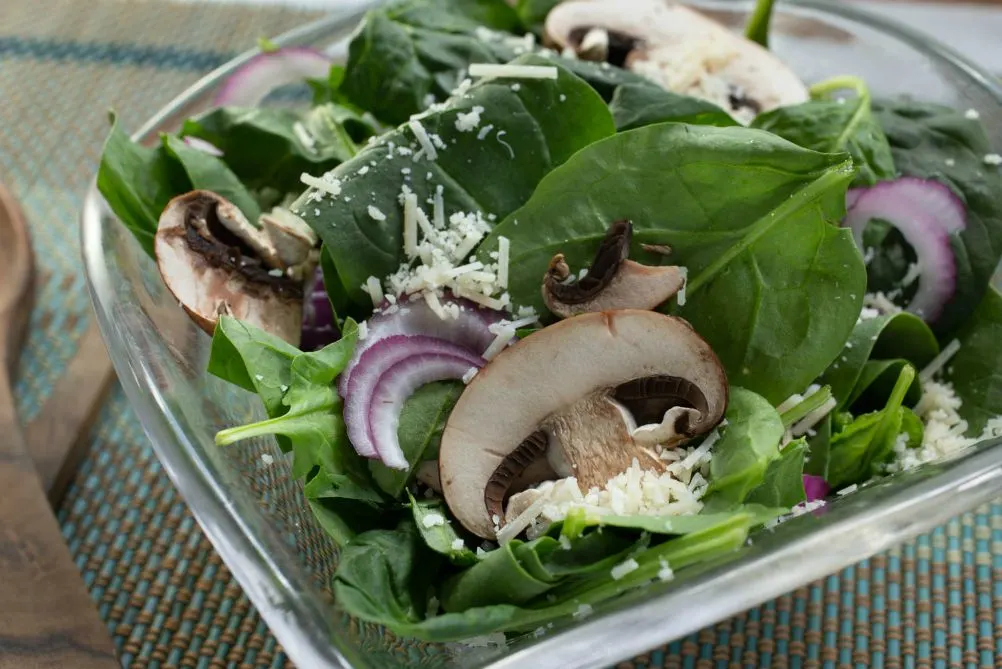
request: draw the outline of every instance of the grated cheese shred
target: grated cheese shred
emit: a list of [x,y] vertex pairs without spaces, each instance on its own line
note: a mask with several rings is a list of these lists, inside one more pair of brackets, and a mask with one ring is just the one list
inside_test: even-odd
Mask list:
[[554,80],[558,78],[558,69],[554,66],[475,63],[469,66],[468,74],[472,77],[479,78],[510,78],[533,79],[549,79]]

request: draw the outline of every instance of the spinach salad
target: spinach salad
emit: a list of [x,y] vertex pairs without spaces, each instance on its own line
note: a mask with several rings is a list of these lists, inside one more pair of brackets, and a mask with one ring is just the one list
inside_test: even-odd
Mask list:
[[[345,611],[403,635],[438,641],[545,631],[556,618],[588,616],[594,605],[739,548],[758,530],[824,504],[824,497],[944,456],[1002,432],[1002,298],[990,282],[1002,252],[1002,177],[977,113],[911,100],[879,100],[856,75],[805,84],[766,48],[771,2],[761,2],[743,38],[690,9],[658,1],[593,1],[401,0],[370,12],[352,39],[346,65],[332,64],[319,52],[262,45],[263,53],[234,75],[218,103],[151,147],[134,144],[113,120],[97,182],[111,208],[157,263],[171,293],[213,340],[208,372],[258,395],[269,418],[219,432],[218,445],[274,434],[319,523],[340,551],[332,592]],[[313,91],[312,105],[255,106],[276,85],[307,76]]]

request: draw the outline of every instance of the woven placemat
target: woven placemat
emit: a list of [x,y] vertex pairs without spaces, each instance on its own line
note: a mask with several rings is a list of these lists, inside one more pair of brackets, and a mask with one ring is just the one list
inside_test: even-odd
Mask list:
[[[107,126],[106,111],[114,107],[126,128],[133,129],[192,81],[263,36],[276,34],[316,16],[308,12],[228,6],[106,0],[0,0],[0,178],[21,199],[30,220],[41,271],[41,291],[16,391],[24,420],[34,416],[70,357],[90,315],[75,228],[82,195],[93,173]],[[963,516],[914,542],[619,666],[628,669],[654,667],[1002,667],[1002,503]],[[92,435],[93,447],[78,473],[59,512],[64,535],[118,647],[124,666],[177,667],[287,667],[289,662],[170,484],[120,391],[114,390]]]

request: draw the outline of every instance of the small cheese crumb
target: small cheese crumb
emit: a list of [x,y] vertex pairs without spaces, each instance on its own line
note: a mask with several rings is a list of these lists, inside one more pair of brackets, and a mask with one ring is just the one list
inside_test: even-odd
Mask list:
[[433,513],[425,515],[422,519],[422,524],[424,528],[430,528],[445,525],[445,518],[440,514]]
[[387,217],[380,209],[370,204],[367,208],[367,213],[370,218],[376,221],[385,221]]
[[674,579],[674,572],[670,567],[668,561],[661,557],[659,561],[660,569],[657,575],[660,581],[666,582]]
[[493,130],[493,124],[489,124],[481,128],[477,135],[477,139],[481,141]]
[[357,336],[360,341],[366,339],[368,335],[368,326],[367,322],[363,321],[358,324]]
[[454,551],[461,551],[465,549],[465,542],[460,538],[456,538],[451,545],[451,549]]
[[485,109],[481,106],[475,106],[468,112],[457,114],[455,125],[456,129],[461,132],[469,132],[475,129],[479,126],[481,119],[480,115]]
[[260,374],[255,374],[255,379],[258,381],[262,381],[264,377]]
[[995,153],[989,153],[984,156],[983,160],[985,164],[992,166],[997,166],[1002,165],[1002,155]]
[[593,607],[588,604],[580,604],[572,615],[575,619],[581,619],[585,618],[589,616],[593,613]]
[[478,373],[479,369],[475,367],[471,367],[462,377],[462,382],[468,385]]
[[535,79],[547,79],[556,80],[559,72],[555,66],[546,66],[503,64],[474,63],[469,66],[468,74],[472,77],[481,78],[512,78]]
[[561,534],[558,538],[559,544],[563,550],[569,550],[573,547],[570,540],[566,535]]
[[272,277],[282,277],[284,273],[282,269],[276,268],[268,271],[268,275]]
[[274,462],[274,457],[267,453],[261,453],[261,460],[265,466],[271,466]]
[[615,580],[619,580],[639,568],[639,565],[635,559],[631,558],[613,567],[610,572],[611,577]]
[[978,111],[972,108],[966,110],[964,115],[966,119],[972,120],[976,120],[980,118],[980,115]]

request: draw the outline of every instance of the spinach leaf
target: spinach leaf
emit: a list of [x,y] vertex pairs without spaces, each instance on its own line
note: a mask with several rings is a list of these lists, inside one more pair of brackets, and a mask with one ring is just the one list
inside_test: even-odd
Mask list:
[[259,395],[269,417],[276,417],[285,411],[282,399],[291,381],[291,367],[293,359],[302,352],[285,341],[261,329],[223,314],[218,320],[213,336],[207,370],[212,375]]
[[864,378],[863,373],[869,361],[899,359],[906,360],[918,368],[925,367],[940,351],[934,334],[920,318],[909,313],[902,312],[897,314],[885,314],[861,320],[855,325],[841,354],[823,374],[820,382],[829,386],[837,402],[836,411],[847,407],[862,394],[865,389],[876,380],[873,367]]
[[[479,557],[465,545],[466,539],[458,534],[451,524],[450,515],[444,503],[439,499],[418,501],[408,492],[409,500],[414,522],[425,544],[436,553],[447,556],[452,563],[461,566],[468,566],[478,563]],[[426,523],[429,517],[440,516],[445,522],[438,524],[430,521]],[[464,545],[460,548],[455,547],[457,540],[463,541]]]
[[898,172],[904,175],[934,179],[946,185],[964,202],[967,212],[967,227],[957,235],[951,236],[951,246],[957,266],[957,291],[932,329],[942,338],[947,337],[966,321],[981,302],[1002,253],[1002,192],[1002,177],[996,168],[984,164],[984,156],[994,150],[979,121],[966,118],[963,112],[938,105],[911,101],[873,103],[874,112],[888,139]]
[[854,77],[838,77],[811,87],[812,96],[821,97],[842,88],[853,88],[857,96],[838,101],[826,99],[817,99],[796,105],[785,106],[757,116],[751,126],[772,132],[801,146],[823,152],[849,152],[859,171],[853,183],[857,186],[867,186],[896,176],[895,168],[887,138],[871,111],[871,98],[865,83]]
[[437,459],[438,448],[448,416],[465,386],[460,381],[441,381],[422,386],[406,400],[401,412],[398,433],[401,448],[410,466],[407,470],[389,468],[376,460],[369,460],[369,469],[376,484],[391,497],[399,497],[417,467],[425,461]]
[[[403,212],[397,201],[403,185],[413,190],[421,204],[434,195],[437,184],[444,187],[443,195],[447,216],[457,212],[478,212],[503,217],[523,204],[546,173],[569,158],[577,150],[615,131],[607,107],[588,85],[562,68],[557,80],[523,81],[516,92],[508,82],[485,81],[471,87],[467,93],[454,99],[444,108],[419,119],[427,134],[442,143],[436,161],[414,160],[412,155],[400,155],[399,147],[416,153],[421,149],[410,126],[401,126],[331,172],[340,184],[340,196],[323,198],[321,193],[307,192],[293,206],[322,238],[345,288],[357,303],[369,299],[360,287],[369,276],[387,276],[395,271],[404,259],[402,247]],[[456,128],[457,115],[480,107],[480,130],[462,131]],[[384,221],[373,220],[368,212],[373,205],[385,215]],[[535,57],[522,57],[518,63],[549,63]]]
[[868,292],[882,292],[893,298],[896,303],[906,305],[911,301],[918,289],[918,281],[913,281],[905,286],[904,281],[913,263],[917,263],[917,256],[900,231],[889,223],[875,218],[867,223],[863,231],[863,241],[864,257],[867,257]]
[[352,614],[365,620],[385,625],[393,630],[403,630],[424,619],[427,609],[428,594],[443,565],[443,559],[424,545],[412,520],[406,517],[394,530],[373,530],[360,534],[342,548],[339,563],[335,573],[333,587],[335,598],[339,605]]
[[806,496],[803,483],[804,463],[808,443],[802,438],[790,443],[783,447],[780,457],[770,463],[761,484],[748,494],[746,501],[772,508],[786,510],[806,500]]
[[334,315],[335,325],[340,327],[346,314],[349,310],[349,297],[340,280],[331,254],[322,245],[320,256],[320,266],[324,288],[329,298]]
[[[305,112],[286,108],[216,108],[185,122],[180,135],[200,137],[223,151],[222,159],[239,179],[253,189],[273,188],[284,194],[301,190],[300,175],[304,172],[315,175],[323,173],[358,153],[358,143],[382,131],[372,118],[341,105],[326,103],[314,107]],[[312,141],[304,144],[304,138]]]
[[337,548],[342,549],[358,535],[376,529],[389,529],[398,521],[399,515],[394,513],[388,513],[386,509],[350,499],[325,497],[321,498],[307,498],[307,503],[324,532],[329,536]]
[[833,225],[844,216],[844,197],[853,170],[847,156],[812,152],[760,130],[665,123],[620,133],[584,148],[542,180],[527,204],[500,223],[478,250],[478,259],[488,259],[502,234],[510,239],[510,292],[513,303],[544,310],[538,283],[554,253],[563,253],[573,268],[587,265],[612,221],[629,218],[634,224],[634,259],[657,262],[657,257],[643,252],[640,244],[668,244],[673,250],[670,262],[688,267],[687,303],[679,311],[711,345],[723,363],[731,384],[759,393],[775,405],[805,387],[821,373],[842,348],[860,311],[865,287],[865,268],[848,232]]
[[[598,603],[649,583],[667,562],[676,570],[730,553],[744,545],[754,520],[748,513],[736,513],[727,521],[707,530],[672,539],[637,555],[638,569],[615,581],[606,569],[588,578],[570,579],[547,594],[553,595],[543,600],[537,598],[521,606],[498,604],[480,606],[419,620],[415,594],[440,574],[441,561],[422,562],[435,553],[408,539],[416,533],[412,527],[397,532],[398,536],[370,533],[361,536],[349,546],[352,559],[346,563],[343,557],[336,573],[333,587],[335,598],[346,611],[365,620],[384,625],[396,633],[431,641],[452,641],[497,631],[528,630],[555,619],[573,614],[581,605]],[[481,569],[476,578],[489,591],[504,574],[518,580],[521,599],[527,595],[525,588],[533,588],[545,593],[553,586],[535,579],[515,560],[511,550],[522,544],[514,540],[459,576]],[[462,583],[458,577],[448,585],[453,605],[464,604],[462,598],[489,600],[489,596],[478,593],[474,579]],[[419,565],[423,579],[418,588],[409,585],[407,575]],[[393,588],[397,582],[402,596]]]
[[1002,415],[1002,295],[994,288],[990,288],[971,318],[957,334],[961,347],[950,363],[947,376],[963,403],[959,411],[969,424],[969,434],[978,435],[990,419]]
[[553,588],[553,582],[541,580],[529,573],[516,557],[514,550],[523,543],[513,540],[488,553],[480,562],[452,577],[443,584],[440,598],[443,610],[447,612],[460,612],[480,606],[499,604],[523,604]]
[[233,172],[217,157],[188,145],[180,138],[165,134],[161,136],[163,145],[169,155],[176,160],[187,175],[192,188],[210,191],[223,197],[238,207],[252,225],[258,226],[258,219],[261,213],[260,207],[251,192],[244,186]]
[[610,526],[601,532],[595,531],[586,533],[574,539],[564,539],[565,543],[560,549],[548,552],[543,563],[548,573],[554,577],[588,574],[608,570],[631,555],[647,547],[648,541],[643,540],[643,534],[639,539],[636,532],[628,530],[622,531]]
[[387,122],[400,123],[425,110],[431,101],[444,100],[451,95],[471,63],[504,63],[529,52],[548,56],[549,61],[571,71],[591,84],[605,99],[609,99],[619,84],[646,82],[642,76],[604,64],[561,58],[551,51],[535,48],[534,43],[504,32],[512,28],[504,21],[494,23],[443,19],[440,11],[429,12],[430,7],[452,4],[437,0],[422,2],[421,11],[377,10],[369,13],[361,29],[349,46],[349,56],[341,92],[355,104]]
[[153,241],[160,215],[172,197],[187,190],[187,179],[161,145],[151,148],[135,144],[120,127],[113,113],[110,118],[111,128],[103,149],[97,177],[98,189],[118,219],[129,229],[149,255],[153,256]]
[[618,132],[663,122],[679,122],[697,125],[734,126],[739,125],[727,112],[713,104],[701,99],[675,93],[649,83],[624,84],[617,88],[609,105]]
[[728,405],[725,416],[727,423],[721,430],[721,436],[713,446],[713,457],[710,462],[708,498],[717,497],[735,504],[745,501],[749,492],[762,483],[771,463],[780,457],[779,445],[784,432],[784,427],[780,416],[770,403],[762,397],[743,388],[730,388]]
[[895,442],[902,431],[904,409],[902,403],[915,375],[914,367],[906,365],[902,370],[886,407],[880,411],[859,416],[843,429],[832,436],[830,442],[830,458],[826,480],[835,489],[861,482],[881,473],[881,469],[893,453]]
[[[344,489],[343,496],[353,499],[370,499],[378,495],[362,460],[353,449],[347,437],[342,415],[342,404],[334,386],[334,380],[350,359],[357,337],[357,327],[353,321],[348,321],[343,330],[342,339],[316,352],[298,354],[291,361],[288,372],[290,381],[281,402],[289,409],[280,415],[257,423],[225,429],[216,435],[217,445],[227,445],[246,438],[277,434],[288,438],[294,454],[293,475],[298,478],[308,476],[318,465],[328,477],[317,486],[327,483],[335,490]],[[248,369],[249,373],[257,374],[255,369]],[[328,488],[324,496],[332,495]]]

